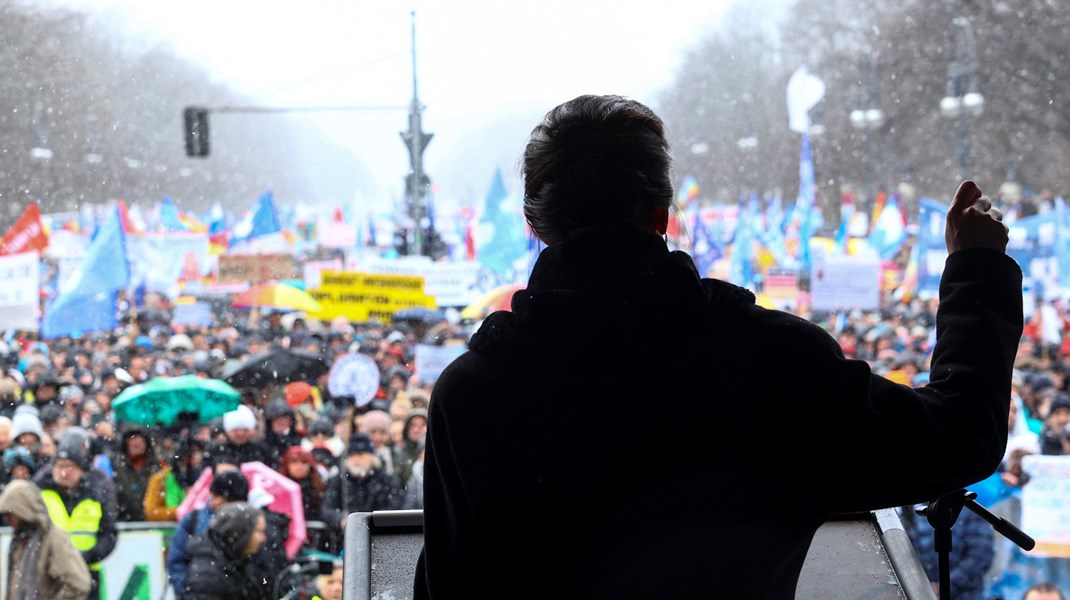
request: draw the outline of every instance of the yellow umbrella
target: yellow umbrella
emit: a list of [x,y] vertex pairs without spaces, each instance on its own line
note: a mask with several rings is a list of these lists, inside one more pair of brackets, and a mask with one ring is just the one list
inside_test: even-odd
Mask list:
[[321,311],[322,307],[317,301],[304,291],[289,285],[277,283],[255,285],[248,290],[237,295],[232,303],[234,307],[248,307],[267,308],[275,310],[296,310],[315,313]]
[[500,310],[511,311],[511,301],[514,294],[526,287],[522,284],[508,284],[488,291],[461,312],[461,319],[472,320],[484,318],[493,312]]

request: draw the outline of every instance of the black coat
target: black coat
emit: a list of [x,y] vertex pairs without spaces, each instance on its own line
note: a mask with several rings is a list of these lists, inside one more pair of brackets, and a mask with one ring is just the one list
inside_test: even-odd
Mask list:
[[178,596],[182,600],[260,600],[270,593],[264,593],[265,586],[269,591],[273,582],[263,583],[251,569],[250,561],[239,559],[210,535],[191,537],[189,548],[190,562],[184,584],[184,588]]
[[402,508],[404,493],[398,479],[380,470],[373,471],[366,478],[358,478],[350,474],[343,463],[340,474],[329,480],[320,511],[321,519],[331,528],[338,527],[343,517],[354,512],[369,512],[379,510],[396,510]]
[[513,313],[494,313],[482,326],[465,354],[445,369],[432,395],[425,471],[425,546],[415,581],[417,598],[650,598],[699,597],[791,599],[814,532],[833,513],[912,504],[985,478],[998,468],[1006,441],[1011,368],[1022,326],[1021,271],[1009,257],[987,249],[964,250],[949,257],[942,280],[937,342],[929,387],[915,390],[873,375],[865,362],[845,359],[836,342],[823,329],[798,317],[757,307],[750,292],[717,280],[700,280],[689,256],[669,252],[659,237],[623,230],[582,233],[542,252],[526,290],[513,296]]

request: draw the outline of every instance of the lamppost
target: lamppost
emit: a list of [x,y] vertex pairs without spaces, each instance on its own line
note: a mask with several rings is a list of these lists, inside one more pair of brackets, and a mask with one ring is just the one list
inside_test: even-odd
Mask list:
[[876,193],[876,177],[874,172],[872,154],[872,142],[873,134],[885,124],[885,115],[879,107],[879,102],[876,76],[872,62],[866,60],[861,67],[862,98],[860,107],[853,110],[849,113],[850,124],[862,133],[863,145],[864,176],[867,196],[865,205],[866,209],[875,201]]
[[955,46],[955,57],[948,68],[947,91],[945,96],[940,102],[940,110],[942,115],[957,121],[956,125],[958,141],[959,179],[966,178],[969,165],[968,118],[982,114],[984,107],[984,97],[978,90],[978,66],[974,33],[969,20],[964,17],[955,17],[952,24],[956,27]]

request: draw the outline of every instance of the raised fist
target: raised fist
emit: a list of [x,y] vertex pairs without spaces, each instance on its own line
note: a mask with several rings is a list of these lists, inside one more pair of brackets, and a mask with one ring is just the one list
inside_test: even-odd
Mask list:
[[945,239],[949,254],[963,249],[981,247],[994,249],[1002,253],[1006,251],[1008,240],[1008,229],[1002,222],[1002,213],[994,207],[989,199],[983,196],[979,187],[973,181],[967,180],[960,184],[947,215],[945,231]]

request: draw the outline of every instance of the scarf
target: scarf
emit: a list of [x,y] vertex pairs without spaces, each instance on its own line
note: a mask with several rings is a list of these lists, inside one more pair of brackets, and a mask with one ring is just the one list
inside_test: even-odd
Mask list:
[[184,488],[178,483],[173,471],[169,471],[164,478],[165,496],[165,507],[170,508],[177,507],[184,499],[186,495]]
[[15,588],[9,600],[37,600],[37,560],[41,548],[43,533],[42,529],[37,526],[19,531],[12,543],[12,557],[18,559],[16,570],[17,581],[10,582]]

